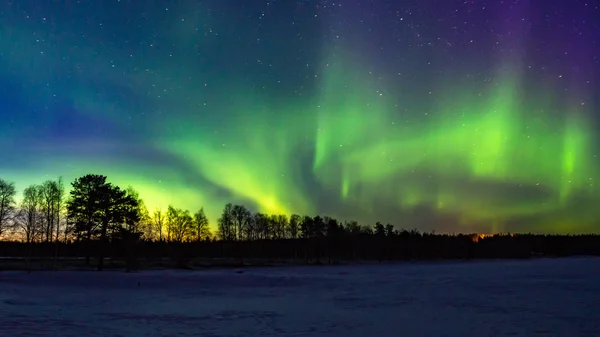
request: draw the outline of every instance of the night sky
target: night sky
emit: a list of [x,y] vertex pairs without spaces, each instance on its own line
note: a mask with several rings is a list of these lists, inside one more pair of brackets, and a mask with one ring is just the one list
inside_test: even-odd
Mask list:
[[121,187],[134,186],[151,210],[171,204],[194,211],[204,206],[213,225],[225,202],[242,203],[254,210],[276,213],[320,214],[372,224],[378,220],[402,227],[447,232],[597,232],[600,212],[599,115],[600,95],[600,3],[596,0],[467,1],[447,0],[270,0],[237,0],[185,1],[145,0],[63,1],[17,0],[0,2],[0,177],[16,183],[19,189],[62,175],[68,183],[86,173],[103,174]]

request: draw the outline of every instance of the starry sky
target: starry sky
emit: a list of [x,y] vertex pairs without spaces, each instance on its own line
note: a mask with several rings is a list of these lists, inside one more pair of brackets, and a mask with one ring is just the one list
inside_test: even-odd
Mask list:
[[122,187],[130,185],[138,190],[151,210],[171,204],[194,211],[204,206],[213,225],[225,202],[246,204],[250,209],[273,213],[321,214],[372,224],[378,220],[402,227],[443,232],[598,232],[600,211],[599,121],[600,89],[600,3],[592,0],[388,0],[214,0],[200,1],[132,0],[78,1],[0,0],[0,177],[16,183],[18,188],[61,176],[68,182],[86,173],[103,174]]

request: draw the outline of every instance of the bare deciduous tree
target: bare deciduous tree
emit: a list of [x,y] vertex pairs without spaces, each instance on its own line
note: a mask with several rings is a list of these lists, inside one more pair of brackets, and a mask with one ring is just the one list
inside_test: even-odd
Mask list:
[[55,203],[55,208],[56,216],[55,214],[56,228],[56,232],[55,241],[58,242],[60,233],[61,223],[61,215],[63,211],[64,207],[64,195],[65,191],[62,177],[59,177],[56,183],[56,191],[54,203]]
[[209,222],[207,217],[204,211],[204,208],[200,208],[200,210],[194,214],[194,220],[193,227],[197,241],[208,238],[210,234],[209,226]]
[[276,239],[282,239],[286,238],[288,223],[288,219],[286,215],[282,214],[277,214],[270,217],[272,218],[273,226],[273,238]]
[[169,205],[167,212],[167,224],[170,234],[172,235],[171,240],[177,242],[182,242],[189,238],[193,220],[188,210],[179,209]]
[[252,216],[251,212],[243,205],[233,205],[231,212],[233,219],[233,225],[232,227],[234,231],[233,237],[237,240],[243,240],[247,239],[244,235],[246,231],[245,229],[248,225]]
[[54,233],[55,229],[58,210],[58,200],[60,197],[60,191],[59,182],[49,180],[40,185],[40,190],[42,201],[41,207],[44,214],[44,226],[43,230],[44,240],[47,242],[53,241]]
[[254,214],[254,221],[256,233],[256,239],[262,240],[270,238],[269,217],[268,215],[263,213],[258,212]]
[[21,218],[22,228],[24,232],[26,242],[31,243],[35,241],[38,236],[41,238],[41,227],[42,223],[41,207],[43,200],[41,185],[31,185],[24,189],[23,194],[23,198],[21,204]]
[[218,220],[218,234],[222,241],[231,241],[235,240],[235,226],[233,212],[233,206],[231,203],[227,203],[224,208],[221,216]]
[[156,209],[153,216],[152,223],[158,236],[158,240],[163,242],[163,235],[164,219],[164,215],[161,209]]
[[135,231],[142,233],[148,238],[151,239],[153,236],[153,228],[150,216],[147,208],[143,200],[140,196],[138,192],[130,185],[126,190],[127,195],[128,195],[136,201],[137,205],[136,213],[139,220],[135,229]]
[[9,224],[10,217],[14,215],[15,207],[15,199],[16,191],[14,183],[6,181],[0,178],[0,236],[4,233]]
[[296,239],[299,237],[299,233],[301,220],[301,216],[297,214],[292,214],[289,220],[288,231],[288,237],[292,239]]

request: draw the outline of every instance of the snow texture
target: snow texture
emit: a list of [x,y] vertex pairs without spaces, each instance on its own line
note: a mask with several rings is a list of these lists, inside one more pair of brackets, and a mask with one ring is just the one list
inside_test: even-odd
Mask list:
[[569,258],[512,261],[413,263],[343,266],[262,268],[258,269],[198,271],[148,271],[136,273],[112,272],[0,272],[0,335],[5,336],[342,336],[437,336],[600,336],[600,258]]

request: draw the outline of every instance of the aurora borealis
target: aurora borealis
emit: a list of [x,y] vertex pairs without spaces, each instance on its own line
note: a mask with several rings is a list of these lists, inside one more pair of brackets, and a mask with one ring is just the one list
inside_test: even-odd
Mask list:
[[113,183],[136,188],[151,209],[172,204],[193,210],[204,206],[212,224],[226,202],[242,203],[256,210],[277,213],[322,214],[369,223],[390,222],[400,227],[447,232],[597,232],[600,213],[598,106],[600,102],[600,5],[593,1],[571,0],[489,1],[423,0],[394,1],[232,0],[192,1],[19,1],[0,1],[0,146],[4,151],[0,167],[1,177],[16,182],[19,188],[61,175],[68,181],[87,173],[106,174]]

